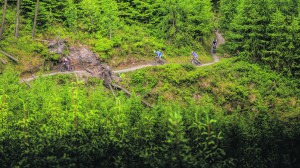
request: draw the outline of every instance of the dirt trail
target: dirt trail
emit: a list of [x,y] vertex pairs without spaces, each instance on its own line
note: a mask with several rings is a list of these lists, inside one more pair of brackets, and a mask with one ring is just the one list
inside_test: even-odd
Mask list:
[[142,65],[133,67],[120,70],[116,70],[112,72],[116,73],[123,73],[133,71],[147,67],[154,66],[151,64],[144,64],[146,65]]
[[[81,76],[83,75],[87,76],[91,76],[93,74],[86,72],[88,71],[82,70],[75,70],[77,71],[57,72],[52,72],[48,74],[43,74],[42,77],[51,76],[59,74],[73,74]],[[141,65],[129,68],[118,70],[113,70],[114,73],[124,73],[133,71],[147,67],[153,66],[155,65],[149,64],[144,64],[146,65]],[[211,53],[213,57],[214,61],[212,62],[203,64],[197,67],[207,66],[215,64],[215,63],[220,61],[220,58],[215,54],[217,53]],[[224,44],[225,43],[225,39],[223,37],[217,30],[215,33],[216,37],[217,36],[218,41],[217,48],[220,44]],[[24,78],[20,81],[23,82],[29,82],[39,77],[34,75],[32,77],[26,78]]]

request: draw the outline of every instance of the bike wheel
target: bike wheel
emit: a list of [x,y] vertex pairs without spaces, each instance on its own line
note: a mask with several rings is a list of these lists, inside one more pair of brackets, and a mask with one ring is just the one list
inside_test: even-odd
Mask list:
[[65,65],[61,65],[60,70],[61,72],[65,72],[67,69]]
[[70,66],[70,71],[74,71],[75,70],[75,66],[73,65]]
[[190,63],[197,66],[197,61],[194,59],[189,60],[192,62]]
[[80,59],[80,64],[81,68],[85,69],[87,65],[85,64],[87,64],[86,61],[84,61],[81,57]]
[[157,64],[157,62],[156,57],[153,61],[152,60],[150,64],[154,65],[155,67]]

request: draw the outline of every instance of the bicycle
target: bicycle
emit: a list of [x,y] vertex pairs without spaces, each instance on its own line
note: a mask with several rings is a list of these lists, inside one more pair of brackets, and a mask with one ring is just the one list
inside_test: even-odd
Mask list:
[[[63,62],[60,67],[60,71],[63,72],[67,71],[68,70],[68,66],[67,63]],[[75,70],[75,66],[70,63],[69,64],[69,71],[74,71]]]
[[215,54],[216,52],[216,44],[213,44],[212,47],[212,53]]
[[162,59],[158,59],[156,56],[153,61],[150,63],[153,65],[158,65],[156,64],[162,65],[168,63],[166,61]]
[[193,57],[194,58],[190,59],[191,63],[197,66],[201,65],[202,63],[195,58]]

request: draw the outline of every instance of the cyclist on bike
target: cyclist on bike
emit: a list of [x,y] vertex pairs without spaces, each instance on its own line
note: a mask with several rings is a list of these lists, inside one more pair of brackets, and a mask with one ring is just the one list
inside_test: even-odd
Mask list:
[[217,39],[215,37],[212,44],[214,49],[216,49],[217,43]]
[[66,66],[67,70],[70,71],[70,60],[66,57],[64,57],[63,60],[63,65]]
[[198,54],[194,51],[192,51],[192,53],[193,59],[194,59],[196,64],[200,64],[199,60],[198,59]]
[[155,55],[156,54],[155,58],[158,58],[158,62],[159,62],[163,63],[162,58],[162,54],[163,56],[162,52],[158,51],[154,51]]
[[198,54],[196,52],[192,51],[192,55],[194,59],[198,59]]

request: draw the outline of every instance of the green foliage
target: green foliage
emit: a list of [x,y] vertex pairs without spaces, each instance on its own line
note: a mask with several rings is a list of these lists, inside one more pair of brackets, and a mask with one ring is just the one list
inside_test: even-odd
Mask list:
[[[112,63],[115,62],[119,63],[120,58],[128,57],[134,60],[144,60],[144,56],[148,57],[153,56],[153,50],[159,50],[164,51],[165,55],[172,56],[184,55],[192,50],[200,50],[204,51],[201,44],[208,39],[212,29],[212,24],[211,20],[212,16],[212,4],[209,0],[191,1],[175,1],[147,0],[147,1],[103,0],[98,1],[94,0],[70,0],[64,1],[40,0],[39,3],[36,34],[39,39],[52,39],[57,37],[67,39],[72,43],[80,42],[89,45],[104,59],[108,60],[113,59]],[[20,32],[20,37],[31,35],[35,10],[35,1],[29,0],[22,0],[21,5]],[[7,11],[4,38],[13,36],[15,25],[15,12],[16,4],[12,3]]]
[[[184,120],[184,125],[190,125],[193,123],[191,140],[196,140],[196,133],[195,129],[199,127],[199,135],[207,135],[208,130],[207,125],[214,125],[213,127],[222,132],[222,136],[216,133],[211,140],[215,142],[209,143],[208,139],[204,142],[191,141],[192,146],[199,147],[196,151],[201,152],[192,154],[202,156],[205,145],[214,149],[213,145],[219,144],[217,136],[224,142],[223,145],[227,145],[225,149],[214,151],[213,155],[206,154],[208,160],[214,160],[214,165],[233,164],[243,167],[266,167],[271,164],[275,167],[296,166],[299,162],[297,152],[300,146],[296,144],[299,137],[299,125],[298,121],[300,108],[299,103],[299,82],[295,79],[281,76],[271,71],[266,68],[262,68],[257,65],[235,59],[231,59],[218,64],[212,67],[207,67],[191,70],[185,66],[177,65],[168,65],[140,70],[134,73],[126,75],[123,79],[123,85],[128,84],[128,88],[135,91],[143,97],[150,101],[159,103],[158,99],[160,96],[163,102],[176,102],[187,110],[178,114],[192,116],[197,115],[197,121],[192,121],[188,117]],[[218,161],[213,159],[222,158],[224,155],[224,151],[235,160]],[[157,84],[152,86],[151,81],[156,79]],[[210,120],[211,117],[219,121]],[[287,145],[286,141],[290,141]],[[189,113],[194,110],[195,112]]]
[[[192,115],[185,115],[195,113],[192,107],[188,109],[184,109],[175,104],[158,104],[152,109],[147,109],[142,105],[139,96],[134,95],[129,99],[122,93],[118,92],[115,100],[104,88],[101,82],[91,79],[86,84],[70,76],[62,76],[39,78],[31,84],[32,88],[28,88],[25,84],[19,84],[18,74],[10,70],[0,76],[0,117],[1,121],[0,130],[0,164],[4,167],[43,167],[47,166],[54,167],[71,167],[75,166],[84,167],[96,166],[107,167],[163,167],[169,165],[176,167],[186,166],[191,167],[205,167],[202,165],[212,165],[215,161],[205,159],[206,156],[191,155],[190,151],[199,151],[190,143],[192,136],[197,135],[199,143],[206,143],[206,134],[193,134],[190,128],[197,119]],[[219,146],[213,149],[204,149],[213,155],[215,149],[222,150]],[[136,76],[133,82],[137,84],[140,77]],[[226,161],[224,155],[219,160]],[[207,144],[211,143],[210,139]],[[205,121],[197,121],[201,123]]]
[[153,50],[156,49],[165,50],[167,46],[163,44],[163,40],[158,39],[150,35],[149,30],[146,29],[138,26],[125,26],[120,30],[116,31],[115,36],[112,40],[114,43],[115,48],[112,53],[113,56],[118,57],[131,56],[136,57],[153,56]]
[[209,20],[212,18],[211,7],[211,2],[207,0],[195,1],[186,1],[169,0],[165,1],[157,1],[161,4],[161,8],[158,9],[158,14],[162,15],[162,18],[157,18],[156,22],[160,28],[158,32],[160,36],[171,40],[171,44],[177,46],[191,44],[194,39],[202,40],[206,38],[209,34],[212,28],[212,24]]
[[238,7],[241,2],[241,0],[220,0],[220,15],[221,13],[219,24],[221,29],[227,31],[225,30],[229,30],[230,24],[235,18],[236,15],[238,10]]
[[283,1],[279,0],[257,1],[259,0],[247,1],[243,0],[234,2],[232,1],[223,0],[221,3],[221,23],[226,32],[228,30],[228,36],[226,45],[228,50],[232,53],[241,52],[240,56],[243,59],[262,63],[269,66],[278,72],[291,76],[298,76],[299,72],[299,25],[299,13],[298,9],[299,3],[298,1]]
[[64,24],[74,30],[76,30],[77,26],[77,20],[79,16],[78,15],[78,10],[76,5],[75,5],[73,0],[67,0],[67,5],[65,6],[67,6],[64,13],[65,18],[66,18],[64,23],[66,23]]

